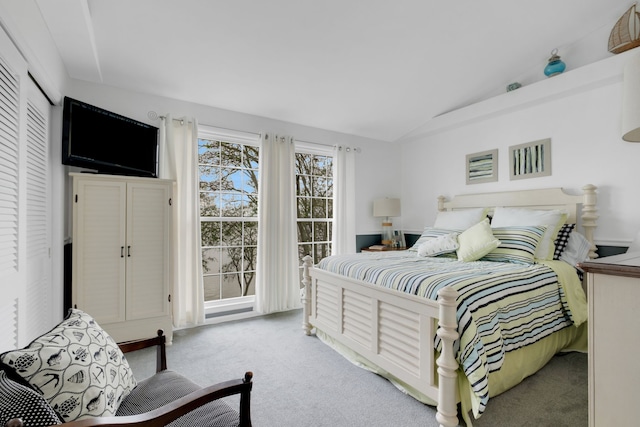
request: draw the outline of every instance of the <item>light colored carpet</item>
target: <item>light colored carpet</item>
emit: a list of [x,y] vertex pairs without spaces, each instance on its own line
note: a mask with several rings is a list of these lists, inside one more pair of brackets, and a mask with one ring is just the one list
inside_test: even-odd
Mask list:
[[[248,370],[255,372],[251,406],[253,425],[257,427],[391,426],[398,427],[411,426],[436,427],[435,410],[404,394],[383,378],[353,365],[314,336],[304,336],[301,327],[302,311],[297,310],[226,323],[198,327],[174,332],[174,344],[167,348],[168,367],[204,386],[233,378],[239,378]],[[544,369],[513,389],[490,400],[487,410],[481,418],[473,422],[474,427],[516,427],[520,426],[551,427],[582,427],[587,425],[587,355],[578,353],[555,356]],[[143,350],[129,355],[128,359],[137,378],[142,379],[153,374],[155,359],[149,351]],[[235,405],[238,400],[230,400]]]

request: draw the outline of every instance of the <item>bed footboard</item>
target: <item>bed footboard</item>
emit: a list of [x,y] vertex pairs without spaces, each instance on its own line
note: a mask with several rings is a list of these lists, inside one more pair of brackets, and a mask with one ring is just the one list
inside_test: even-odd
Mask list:
[[[457,291],[447,286],[438,292],[438,302],[374,286],[322,270],[313,269],[311,256],[303,258],[303,287],[301,295],[303,308],[303,332],[309,336],[313,328],[318,328],[330,337],[391,374],[396,379],[408,385],[437,403],[437,420],[441,426],[457,426],[457,372],[458,366],[453,348],[454,341],[458,338],[456,314]],[[436,331],[442,342],[442,351],[436,361],[433,343]]]

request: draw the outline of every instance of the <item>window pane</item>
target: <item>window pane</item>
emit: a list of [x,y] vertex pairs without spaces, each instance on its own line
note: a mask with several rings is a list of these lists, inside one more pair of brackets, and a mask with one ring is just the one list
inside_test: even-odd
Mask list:
[[307,198],[298,198],[297,203],[297,217],[300,218],[311,218],[311,199]]
[[315,223],[314,224],[314,241],[327,241],[328,239],[328,223],[326,222],[317,222]]
[[242,222],[232,221],[222,221],[222,246],[242,246]]
[[243,162],[245,168],[256,169],[258,168],[259,154],[259,147],[246,145],[244,147],[244,164]]
[[216,274],[220,273],[221,269],[221,250],[218,248],[211,249],[206,249],[202,250],[202,262],[203,272],[205,275],[210,274]]
[[200,165],[199,168],[200,178],[200,182],[199,184],[200,190],[219,190],[219,168],[217,167],[206,165]]
[[228,167],[242,167],[242,154],[243,150],[240,144],[235,143],[221,142],[221,165]]
[[244,229],[243,244],[245,247],[250,246],[257,246],[258,226],[258,222],[254,221],[249,221],[244,223]]
[[203,277],[204,291],[204,301],[212,301],[219,300],[221,295],[221,275],[212,275]]
[[220,193],[221,211],[221,217],[238,217],[242,216],[242,197],[240,194]]
[[318,198],[313,198],[312,201],[312,217],[315,218],[327,218],[327,214],[326,207],[327,202],[326,199]]
[[241,275],[237,273],[232,274],[224,274],[222,277],[222,293],[221,298],[233,298],[242,296],[242,287],[240,283],[241,279]]
[[207,221],[205,222],[201,222],[201,234],[202,246],[220,246],[220,239],[221,223],[217,221]]
[[312,222],[306,222],[298,221],[298,242],[304,243],[309,242],[313,242],[312,227]]
[[258,177],[256,171],[252,170],[245,170],[240,172],[243,176],[243,184],[241,189],[243,193],[252,194],[257,194],[258,182]]
[[199,158],[198,160],[200,164],[219,165],[220,159],[220,145],[219,141],[215,141],[200,139],[198,140],[199,146],[199,151],[198,149]]
[[298,175],[296,178],[296,196],[312,196],[312,180],[311,176],[305,175]]
[[214,217],[219,216],[220,209],[219,208],[219,197],[217,193],[213,192],[200,192],[200,217]]
[[296,153],[296,174],[298,175],[305,174],[309,175],[312,171],[312,162],[311,160],[312,156],[308,154]]

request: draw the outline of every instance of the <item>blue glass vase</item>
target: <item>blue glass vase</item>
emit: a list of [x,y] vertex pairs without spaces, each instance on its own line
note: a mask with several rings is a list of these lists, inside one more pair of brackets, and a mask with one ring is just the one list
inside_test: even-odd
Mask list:
[[548,77],[551,77],[561,73],[566,69],[566,64],[561,60],[559,55],[557,55],[557,49],[553,49],[551,53],[551,57],[549,58],[548,63],[544,70],[544,74]]

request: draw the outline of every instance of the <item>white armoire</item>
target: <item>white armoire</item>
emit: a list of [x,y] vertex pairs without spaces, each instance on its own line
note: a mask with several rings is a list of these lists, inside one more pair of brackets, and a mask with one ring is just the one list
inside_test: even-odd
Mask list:
[[171,201],[173,182],[168,180],[123,176],[79,173],[71,173],[73,184],[72,305],[88,313],[118,342],[155,336],[158,329],[163,329],[170,343],[172,338],[171,295],[170,235],[172,211]]

